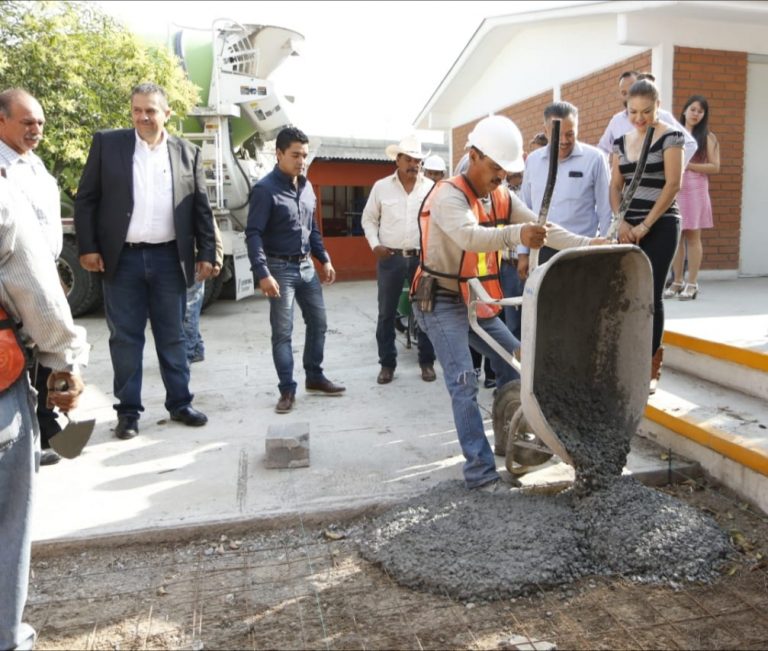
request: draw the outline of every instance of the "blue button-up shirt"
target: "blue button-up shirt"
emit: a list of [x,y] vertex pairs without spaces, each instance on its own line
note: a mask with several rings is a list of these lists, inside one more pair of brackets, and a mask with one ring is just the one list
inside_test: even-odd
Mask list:
[[[609,192],[610,175],[605,157],[597,148],[577,141],[569,157],[559,162],[556,181],[547,220],[579,235],[595,237],[599,229],[601,235],[607,233],[611,219]],[[521,197],[526,205],[537,214],[540,210],[549,168],[549,147],[544,147],[533,152],[527,157],[521,192]],[[529,252],[524,246],[517,249],[521,253]]]
[[295,186],[292,178],[276,167],[255,184],[251,192],[246,234],[246,241],[252,269],[260,280],[270,275],[266,260],[267,255],[290,256],[305,255],[309,252],[323,264],[330,261],[315,220],[316,198],[312,186],[303,175]]

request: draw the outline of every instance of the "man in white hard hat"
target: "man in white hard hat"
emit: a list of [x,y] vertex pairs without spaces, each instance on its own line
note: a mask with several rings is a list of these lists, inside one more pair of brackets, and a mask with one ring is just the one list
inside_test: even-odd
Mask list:
[[434,154],[427,157],[423,162],[424,175],[431,180],[436,183],[444,178],[447,170],[446,162],[438,155],[434,155]]
[[[406,280],[410,284],[419,261],[419,233],[418,216],[420,207],[434,183],[421,172],[421,163],[424,157],[420,140],[415,136],[408,136],[399,143],[390,145],[385,150],[388,157],[396,162],[396,172],[374,183],[363,212],[361,221],[366,237],[377,262],[378,315],[376,334],[380,371],[377,378],[379,385],[392,382],[397,364],[397,352],[395,344],[395,322],[398,303]],[[431,382],[437,378],[434,369],[435,354],[429,339],[423,332],[418,332],[418,360],[423,381]]]
[[[571,233],[557,226],[538,226],[535,216],[503,183],[507,174],[523,171],[523,150],[521,133],[513,122],[504,116],[491,116],[480,121],[469,136],[469,167],[466,174],[440,182],[425,203],[420,214],[423,258],[413,285],[414,311],[419,326],[428,334],[444,373],[445,382],[450,395],[458,439],[466,461],[462,469],[467,488],[494,492],[500,484],[494,456],[486,437],[482,414],[477,403],[478,388],[468,345],[491,358],[499,387],[517,377],[517,373],[470,328],[467,310],[469,295],[467,279],[478,278],[493,298],[503,297],[498,280],[498,251],[521,244],[538,249],[546,242],[557,248],[588,245],[599,241]],[[519,348],[519,342],[497,316],[499,309],[495,306],[478,306],[478,319],[481,327],[511,354]]]

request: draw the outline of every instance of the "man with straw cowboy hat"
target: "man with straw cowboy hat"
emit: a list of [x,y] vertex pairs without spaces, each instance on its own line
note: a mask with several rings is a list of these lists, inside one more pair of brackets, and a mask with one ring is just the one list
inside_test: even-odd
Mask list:
[[[414,135],[409,135],[398,143],[387,146],[384,153],[397,164],[395,172],[374,183],[362,215],[362,225],[369,244],[377,261],[378,316],[376,333],[380,370],[377,379],[378,384],[388,384],[393,380],[397,361],[397,352],[395,344],[395,320],[398,303],[406,280],[410,283],[418,265],[420,240],[418,218],[420,207],[434,183],[422,174],[421,163],[425,157],[420,140]],[[428,337],[422,332],[418,333],[418,359],[423,381],[430,382],[436,379],[434,368],[434,351]]]

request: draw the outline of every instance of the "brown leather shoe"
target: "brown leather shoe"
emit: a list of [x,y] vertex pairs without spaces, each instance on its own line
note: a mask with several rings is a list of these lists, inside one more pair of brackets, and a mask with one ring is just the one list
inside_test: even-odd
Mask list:
[[343,386],[335,384],[326,378],[322,378],[321,380],[315,381],[306,380],[305,387],[306,391],[313,393],[322,393],[328,395],[339,395],[347,389]]
[[280,413],[281,414],[290,412],[293,408],[295,403],[295,394],[290,392],[286,392],[281,394],[281,396],[275,408],[276,413]]
[[394,374],[394,368],[388,367],[381,367],[380,371],[377,378],[377,383],[382,384],[387,384],[392,382]]
[[421,365],[421,377],[423,381],[427,382],[431,382],[436,380],[436,374],[434,370],[433,365]]

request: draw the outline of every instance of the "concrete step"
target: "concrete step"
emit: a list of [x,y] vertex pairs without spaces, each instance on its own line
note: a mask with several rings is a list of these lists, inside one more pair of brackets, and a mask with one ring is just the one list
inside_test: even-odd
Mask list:
[[659,444],[698,462],[704,471],[768,513],[768,406],[768,354],[668,332],[665,336],[665,364],[657,393],[650,398],[641,430],[644,435]]

